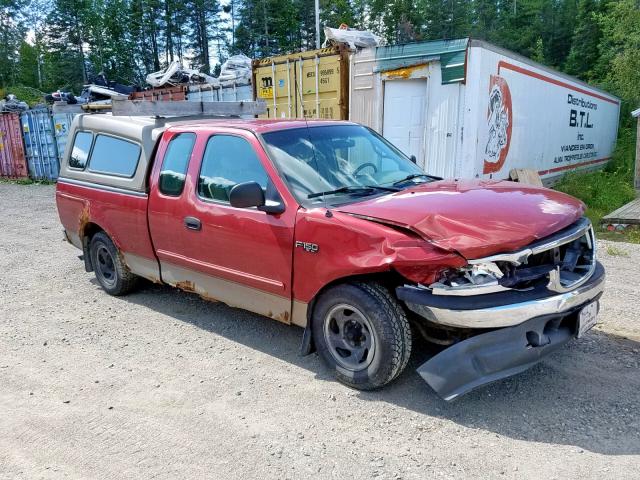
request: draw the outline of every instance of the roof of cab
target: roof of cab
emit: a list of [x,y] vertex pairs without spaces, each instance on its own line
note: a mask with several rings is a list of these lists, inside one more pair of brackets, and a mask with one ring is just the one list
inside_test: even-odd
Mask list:
[[165,128],[173,127],[184,128],[204,128],[217,126],[232,127],[239,128],[257,133],[265,133],[271,131],[298,128],[304,128],[308,126],[334,125],[337,124],[353,124],[353,122],[333,120],[311,119],[307,120],[303,119],[249,119],[227,118],[213,118],[181,119],[177,118],[175,119],[166,119]]

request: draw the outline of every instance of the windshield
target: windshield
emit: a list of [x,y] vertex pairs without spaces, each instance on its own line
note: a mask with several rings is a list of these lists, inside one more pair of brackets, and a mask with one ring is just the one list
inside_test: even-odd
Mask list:
[[409,184],[432,180],[404,155],[384,139],[362,125],[340,125],[314,126],[270,132],[262,135],[270,154],[299,202],[304,205],[322,203],[324,198],[333,203],[352,201],[356,197],[377,194],[402,189],[404,179]]

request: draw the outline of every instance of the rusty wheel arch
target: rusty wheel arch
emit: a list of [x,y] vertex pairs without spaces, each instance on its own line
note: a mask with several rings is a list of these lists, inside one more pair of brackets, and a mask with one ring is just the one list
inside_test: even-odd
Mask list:
[[82,245],[83,257],[86,272],[90,272],[94,271],[89,252],[89,248],[91,240],[96,233],[103,232],[107,235],[109,234],[101,227],[97,224],[92,222],[87,222],[83,224],[80,235],[82,241]]

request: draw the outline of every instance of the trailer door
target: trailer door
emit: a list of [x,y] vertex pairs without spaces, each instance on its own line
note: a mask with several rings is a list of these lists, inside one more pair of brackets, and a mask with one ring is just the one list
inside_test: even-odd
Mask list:
[[396,146],[408,156],[415,155],[418,165],[424,166],[424,138],[427,88],[427,79],[413,79],[411,80],[390,80],[385,82],[384,90],[383,123],[383,136]]

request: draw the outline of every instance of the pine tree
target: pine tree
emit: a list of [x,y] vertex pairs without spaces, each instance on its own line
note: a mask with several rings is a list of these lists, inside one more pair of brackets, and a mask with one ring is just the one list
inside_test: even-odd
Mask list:
[[18,50],[19,61],[16,70],[15,83],[21,85],[37,88],[41,87],[41,82],[39,79],[39,58],[37,48],[23,40]]
[[47,44],[47,53],[46,57],[50,62],[47,68],[48,81],[53,84],[59,83],[67,87],[73,86],[77,88],[83,83],[88,83],[88,68],[85,47],[85,43],[88,39],[88,30],[91,17],[91,6],[88,0],[54,0],[53,8],[48,17],[44,40]]
[[596,0],[580,0],[578,7],[578,11],[575,26],[573,31],[571,48],[566,62],[565,69],[568,73],[575,75],[586,80],[590,80],[593,76],[593,69],[597,62],[600,53],[598,48],[602,38],[602,33],[598,19],[598,15],[601,10],[600,3]]
[[19,61],[19,49],[24,37],[26,33],[26,29],[20,14],[21,8],[24,6],[22,0],[0,0],[0,86],[4,86],[15,83],[16,79],[16,67]]
[[[626,102],[627,109],[636,108],[640,103],[640,10],[635,0],[620,0],[618,1],[609,1],[605,6],[604,12],[598,15],[598,22],[602,31],[602,39],[599,46],[600,55],[595,73],[604,85],[622,97]],[[629,115],[623,115],[624,121],[628,121]]]

